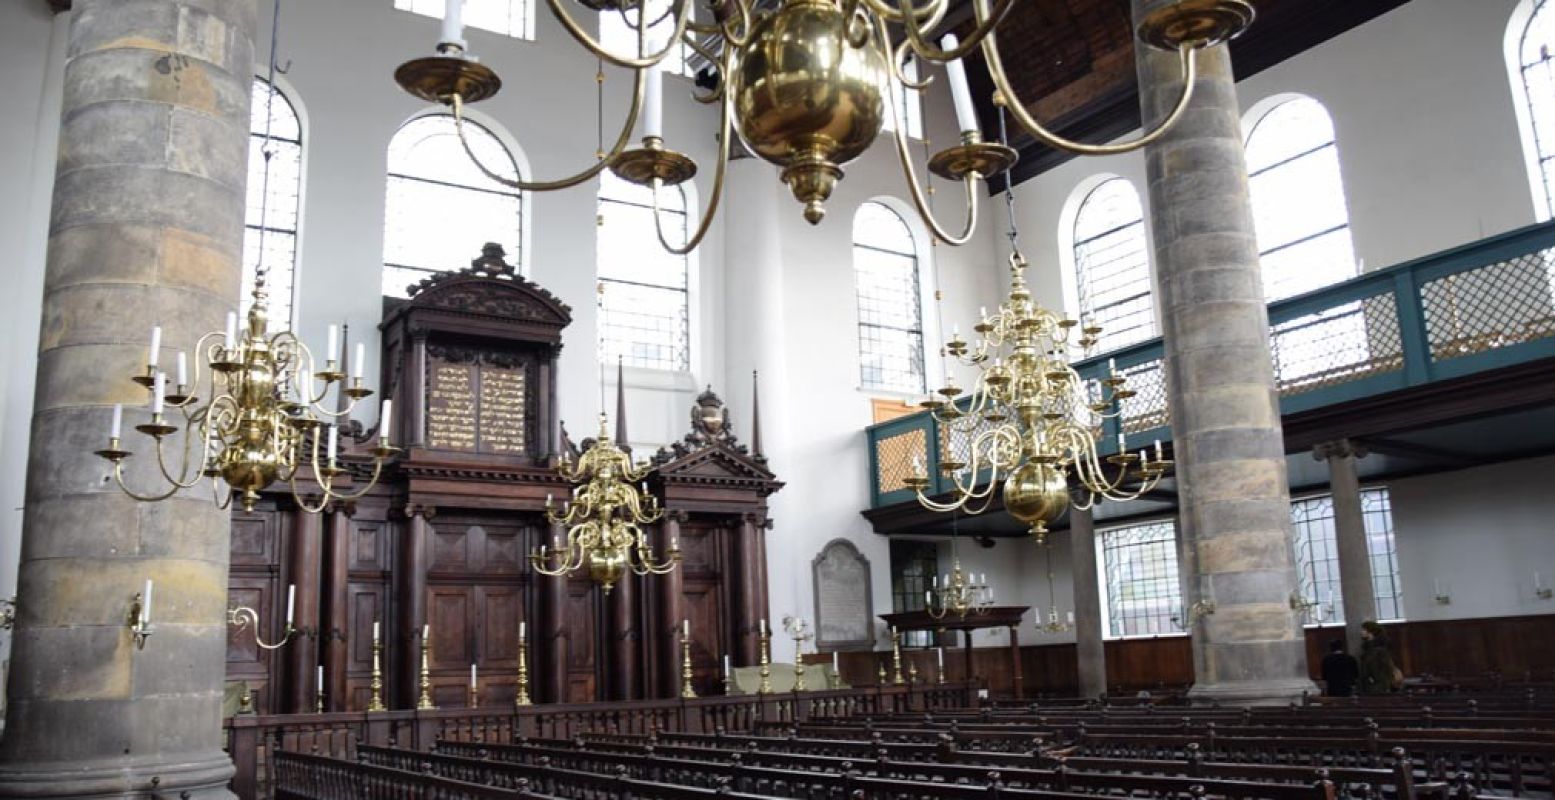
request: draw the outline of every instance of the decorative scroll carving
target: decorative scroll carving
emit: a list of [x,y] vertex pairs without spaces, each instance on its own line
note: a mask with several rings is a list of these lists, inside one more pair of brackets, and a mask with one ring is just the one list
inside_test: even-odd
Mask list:
[[690,411],[691,431],[682,440],[659,450],[652,459],[661,464],[711,446],[721,444],[743,455],[749,455],[748,447],[739,443],[733,432],[731,419],[726,405],[709,386],[696,400]]
[[873,647],[873,616],[870,563],[850,541],[838,538],[828,543],[811,563],[815,600],[816,626],[816,645],[821,651]]

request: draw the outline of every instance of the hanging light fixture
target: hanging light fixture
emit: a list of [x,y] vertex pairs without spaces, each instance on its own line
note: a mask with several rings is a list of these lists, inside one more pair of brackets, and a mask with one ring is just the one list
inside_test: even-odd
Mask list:
[[[358,499],[374,487],[387,459],[400,451],[390,444],[391,400],[382,402],[377,446],[371,448],[372,468],[364,486],[353,492],[344,488],[351,470],[339,459],[339,427],[372,391],[363,386],[364,351],[360,343],[350,381],[339,366],[337,328],[330,325],[325,364],[320,369],[310,351],[291,330],[269,333],[265,232],[268,201],[260,207],[258,254],[251,305],[240,332],[236,312],[228,312],[225,331],[208,331],[196,341],[194,373],[190,376],[186,351],[178,352],[173,379],[159,369],[162,329],[153,326],[145,372],[130,378],[150,391],[150,420],[134,428],[152,439],[163,485],[142,494],[126,484],[123,464],[134,454],[122,445],[122,405],[115,405],[107,447],[95,453],[113,464],[113,475],[121,490],[138,501],[163,501],[209,477],[220,507],[227,508],[235,494],[244,511],[252,511],[265,488],[278,481],[288,482],[297,504],[308,512],[319,512],[331,501]],[[262,198],[269,197],[276,49],[280,10],[278,1],[273,21],[264,140]],[[323,405],[332,385],[349,401],[332,411]]]
[[[1253,6],[1246,0],[1175,0],[1147,15],[1136,33],[1144,42],[1178,54],[1183,85],[1177,105],[1157,126],[1131,141],[1097,145],[1070,141],[1044,128],[1027,109],[1005,71],[996,29],[1018,3],[1012,0],[973,0],[974,26],[963,43],[950,34],[932,43],[954,0],[780,0],[774,10],[761,0],[719,0],[709,3],[711,20],[694,21],[692,0],[668,0],[665,12],[654,20],[647,0],[577,0],[601,14],[618,13],[637,34],[637,53],[614,53],[587,32],[561,0],[548,0],[549,8],[565,30],[592,56],[635,73],[630,105],[620,134],[601,160],[573,175],[548,181],[509,180],[480,164],[466,143],[466,153],[489,178],[525,191],[548,191],[580,185],[608,168],[624,180],[654,189],[657,219],[657,189],[690,181],[698,170],[692,158],[666,147],[661,124],[661,61],[682,44],[709,60],[720,76],[715,89],[694,99],[719,108],[717,162],[707,210],[685,243],[671,243],[658,228],[663,247],[684,255],[704,238],[720,201],[732,139],[736,134],[750,152],[777,166],[809,222],[818,223],[844,167],[873,144],[888,113],[897,119],[902,88],[923,92],[932,81],[909,79],[902,68],[908,58],[947,65],[962,141],[930,158],[929,171],[965,186],[965,217],[961,232],[949,231],[936,219],[919,182],[902,125],[893,126],[898,159],[918,213],[937,239],[958,245],[969,241],[977,221],[976,184],[1013,166],[1017,154],[1006,145],[982,142],[961,59],[980,48],[998,97],[1004,98],[1021,127],[1043,145],[1085,155],[1109,155],[1137,149],[1163,136],[1187,107],[1196,75],[1196,50],[1228,41],[1253,21]],[[460,21],[463,0],[446,0],[442,38],[435,55],[411,60],[397,68],[395,80],[415,97],[451,106],[463,142],[463,106],[496,95],[502,82],[495,72],[466,53]],[[674,30],[667,41],[651,41],[648,29],[661,21]],[[641,147],[627,148],[639,116],[645,117]]]
[[925,590],[925,608],[932,618],[938,620],[952,613],[963,620],[968,614],[985,615],[993,603],[993,593],[984,573],[979,577],[971,573],[964,573],[960,564],[957,549],[958,533],[953,515],[952,549],[953,565],[951,571],[945,574],[942,584],[939,578],[931,575],[932,588]]
[[[1131,454],[1120,431],[1115,454],[1102,457],[1098,445],[1104,420],[1121,417],[1121,402],[1134,395],[1110,361],[1107,376],[1088,388],[1070,364],[1071,348],[1089,351],[1103,329],[1059,316],[1036,303],[1025,281],[1026,262],[1019,249],[1013,195],[1007,186],[1010,288],[1007,298],[990,316],[984,308],[974,328],[978,341],[971,345],[955,331],[940,353],[978,371],[975,385],[967,398],[947,369],[945,385],[922,403],[941,427],[940,443],[949,443],[955,451],[941,454],[938,467],[952,481],[948,500],[929,495],[932,483],[919,458],[905,484],[926,508],[942,512],[984,513],[1001,490],[1005,511],[1026,525],[1038,544],[1045,543],[1047,524],[1059,518],[1070,505],[1071,485],[1077,495],[1074,507],[1087,510],[1103,499],[1121,501],[1136,499],[1155,487],[1172,462],[1163,459],[1160,441],[1155,442],[1153,459],[1145,449]],[[955,453],[967,453],[962,462]]]
[[1060,622],[1058,607],[1056,600],[1055,584],[1052,566],[1052,546],[1044,546],[1049,594],[1049,612],[1045,622],[1040,607],[1035,609],[1036,615],[1035,623],[1038,631],[1045,634],[1061,634],[1072,630],[1074,626],[1074,616],[1073,611],[1066,612],[1064,620]]
[[648,490],[645,479],[654,469],[648,464],[633,465],[629,454],[612,441],[606,428],[606,416],[601,413],[599,434],[574,464],[565,452],[557,468],[559,475],[575,485],[570,499],[557,508],[549,495],[545,504],[549,521],[569,526],[565,544],[543,545],[529,557],[535,570],[549,576],[560,576],[587,567],[590,577],[608,593],[628,570],[638,575],[665,574],[674,570],[682,559],[677,539],[672,539],[664,561],[655,561],[641,526],[657,521],[664,513]]

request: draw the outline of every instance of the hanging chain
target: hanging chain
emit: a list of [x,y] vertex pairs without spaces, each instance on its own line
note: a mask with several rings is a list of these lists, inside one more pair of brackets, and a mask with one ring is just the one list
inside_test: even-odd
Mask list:
[[[1004,193],[1006,203],[1009,228],[1006,235],[1009,240],[1012,251],[1019,252],[1018,238],[1019,234],[1016,219],[1016,213],[1015,200],[1013,194],[1013,181],[1010,173],[1006,172],[1003,177],[1006,184]],[[1005,106],[1001,104],[998,106],[999,118],[1000,143],[1005,146],[1009,146]]]
[[262,138],[261,153],[264,161],[261,185],[259,236],[255,267],[255,292],[264,288],[268,268],[266,264],[266,241],[268,213],[270,202],[270,192],[271,164],[275,151],[273,144],[274,101],[277,93],[275,81],[278,70],[278,39],[282,0],[274,0],[270,49],[266,80],[267,93],[265,111],[265,124]]

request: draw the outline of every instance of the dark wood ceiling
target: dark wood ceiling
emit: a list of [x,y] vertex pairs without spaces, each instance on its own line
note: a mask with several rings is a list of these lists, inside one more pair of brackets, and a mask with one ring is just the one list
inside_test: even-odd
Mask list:
[[[1133,26],[1130,20],[1130,0],[1022,0],[999,28],[1001,51],[1010,80],[1030,112],[1045,125],[1068,138],[1101,143],[1124,135],[1140,126],[1134,58]],[[1232,65],[1239,79],[1251,76],[1402,5],[1410,0],[1252,0],[1258,13],[1254,25],[1231,44]],[[1012,144],[1021,151],[1021,160],[1012,173],[1016,183],[1057,166],[1074,156],[1037,144],[1011,124]],[[990,101],[994,89],[979,55],[974,57],[968,75],[978,102],[985,138],[997,139],[997,115]],[[958,26],[963,33],[970,28],[969,3],[958,9],[964,18]],[[1002,190],[1002,180],[990,188]]]

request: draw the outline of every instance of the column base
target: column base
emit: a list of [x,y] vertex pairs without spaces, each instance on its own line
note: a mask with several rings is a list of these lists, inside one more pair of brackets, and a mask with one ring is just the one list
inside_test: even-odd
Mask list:
[[[0,763],[0,797],[15,798],[143,798],[149,795],[170,798],[181,797],[193,800],[232,800],[236,797],[227,787],[235,772],[234,764],[225,753],[218,751],[199,761],[174,762],[146,759],[40,764]],[[14,735],[22,731],[8,731]]]
[[1188,699],[1195,704],[1215,703],[1234,706],[1265,706],[1282,705],[1300,701],[1304,694],[1315,695],[1319,693],[1315,684],[1308,678],[1221,682],[1213,684],[1195,683],[1188,693]]

